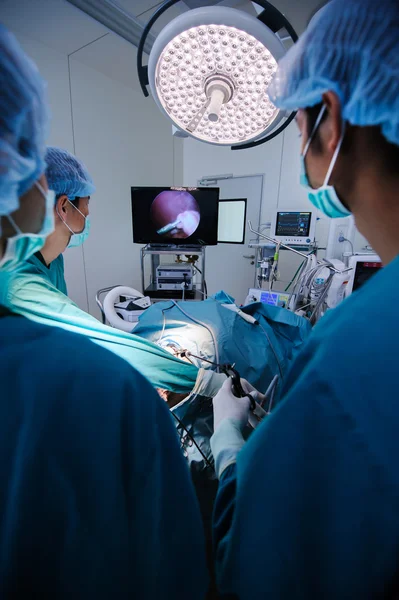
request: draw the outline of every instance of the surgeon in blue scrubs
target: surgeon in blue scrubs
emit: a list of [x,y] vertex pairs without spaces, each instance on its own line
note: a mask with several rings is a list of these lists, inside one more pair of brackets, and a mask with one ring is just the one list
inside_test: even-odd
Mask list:
[[[110,599],[203,599],[207,588],[203,534],[198,507],[170,414],[147,380],[126,362],[94,344],[83,336],[35,323],[0,306],[0,597],[4,600],[27,598],[67,600]],[[45,176],[45,138],[48,122],[44,83],[35,66],[23,52],[15,38],[0,25],[0,286],[5,285],[17,265],[42,248],[54,225],[54,192],[49,190]]]
[[319,322],[291,368],[281,403],[244,444],[241,431],[248,419],[249,401],[234,397],[229,380],[214,400],[215,431],[211,442],[220,481],[214,516],[214,535],[217,576],[221,592],[241,600],[313,600],[386,599],[399,597],[399,308],[399,2],[395,0],[331,0],[313,19],[307,31],[283,58],[269,93],[273,102],[282,109],[298,109],[297,122],[302,138],[302,181],[314,206],[331,218],[353,214],[359,231],[365,236],[386,266],[372,279]]
[[45,173],[49,188],[55,192],[54,216],[54,231],[49,235],[43,248],[39,250],[25,261],[20,263],[16,269],[20,273],[36,275],[41,275],[61,292],[67,296],[67,287],[64,275],[64,263],[63,252],[68,248],[79,246],[87,239],[90,230],[89,211],[90,196],[96,191],[93,181],[84,164],[68,151],[55,147],[47,147],[45,159],[47,168]]

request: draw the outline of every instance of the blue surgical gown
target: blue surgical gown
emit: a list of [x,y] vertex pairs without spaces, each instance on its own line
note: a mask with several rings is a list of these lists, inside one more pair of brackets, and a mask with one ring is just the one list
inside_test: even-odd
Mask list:
[[397,301],[399,294],[399,257],[340,306],[326,315],[316,327],[294,363],[285,385],[285,393],[279,406],[255,432],[239,453],[236,464],[227,467],[221,476],[214,517],[214,526],[217,575],[221,591],[236,594],[240,600],[281,599],[363,600],[381,598],[399,570],[399,430],[398,359],[399,321]]
[[43,276],[46,279],[63,294],[67,295],[67,288],[64,273],[64,259],[62,254],[61,254],[47,266],[44,261],[40,252],[33,255],[25,261],[20,263],[17,268],[19,273],[23,273],[39,275]]
[[203,599],[208,587],[201,520],[187,466],[180,449],[172,419],[166,406],[146,380],[124,361],[82,336],[32,322],[23,317],[8,315],[0,308],[0,595],[1,599],[32,598],[66,600],[111,599]]

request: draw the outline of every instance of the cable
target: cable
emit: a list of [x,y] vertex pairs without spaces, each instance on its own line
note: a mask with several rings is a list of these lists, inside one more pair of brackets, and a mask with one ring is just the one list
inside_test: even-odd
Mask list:
[[193,443],[196,447],[198,451],[199,451],[207,466],[213,470],[214,467],[201,449],[197,442],[195,440],[193,436],[181,420],[172,410],[170,411],[176,420],[186,433],[189,438]]
[[215,362],[219,364],[219,354],[218,347],[217,345],[215,336],[212,330],[209,326],[188,314],[186,311],[181,308],[176,301],[172,300],[173,305],[177,307],[184,315],[195,323],[207,329],[211,336],[214,345],[215,351],[215,358],[216,358]]
[[165,330],[166,324],[166,320],[165,311],[170,310],[172,307],[173,309],[173,303],[172,306],[166,308],[162,310],[163,318],[163,326],[160,337],[156,343],[159,344],[161,341],[163,337]]
[[202,275],[202,270],[201,270],[193,263],[191,263],[194,268]]
[[275,251],[274,258],[270,274],[269,275],[269,293],[270,295],[273,285],[275,278],[277,281],[278,277],[278,271],[276,274],[278,264],[280,248],[280,244],[278,244]]
[[[206,299],[208,295],[206,282],[204,279],[204,295]],[[201,275],[202,277],[202,270],[197,267],[194,263],[191,263],[192,265]]]
[[304,260],[299,266],[293,277],[289,283],[286,287],[284,291],[288,291],[291,285],[295,279],[298,273],[303,265],[306,261]]
[[281,364],[277,354],[272,344],[269,336],[267,332],[264,328],[260,322],[259,323],[259,327],[261,328],[265,335],[267,339],[271,349],[275,357],[279,370],[281,377],[282,379],[283,377],[283,372]]
[[287,306],[290,306],[292,298],[295,293],[295,303],[292,309],[293,313],[297,309],[298,299],[303,288],[303,279],[307,274],[302,272],[306,269],[309,259],[306,259],[303,264],[299,272],[292,291],[289,297],[288,301]]
[[339,242],[341,243],[346,242],[350,244],[352,252],[352,257],[354,254],[354,247],[352,241],[348,239],[341,235],[340,236],[338,239]]
[[[295,279],[298,273],[306,262],[306,260],[304,260],[299,266],[293,277],[290,282],[287,286],[284,291],[288,291],[288,290]],[[308,256],[315,254],[315,249],[313,249],[309,254]]]
[[310,302],[304,305],[299,307],[297,310],[298,311],[302,310],[310,306],[311,306],[312,303]]
[[[270,395],[267,409],[266,413],[270,415],[273,404],[276,390],[279,382],[279,378],[278,375],[275,375],[265,393],[265,399]],[[260,405],[263,409],[263,403],[260,403]]]
[[314,309],[309,318],[309,319],[312,324],[316,321],[316,317],[332,284],[334,274],[330,271],[329,277],[325,283],[324,282],[323,290],[321,293],[319,298]]

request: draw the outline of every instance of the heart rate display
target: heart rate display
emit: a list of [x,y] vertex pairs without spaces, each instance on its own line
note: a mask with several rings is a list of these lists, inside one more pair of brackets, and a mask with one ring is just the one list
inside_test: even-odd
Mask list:
[[277,214],[275,235],[280,236],[296,238],[301,237],[306,238],[309,236],[311,219],[312,212],[278,212]]

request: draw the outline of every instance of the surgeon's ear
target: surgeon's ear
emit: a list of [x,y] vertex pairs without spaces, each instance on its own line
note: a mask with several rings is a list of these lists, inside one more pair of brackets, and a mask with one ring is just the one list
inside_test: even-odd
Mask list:
[[328,152],[332,154],[335,150],[340,140],[342,132],[343,124],[340,100],[336,93],[332,91],[327,91],[323,96],[323,102],[326,107],[326,116],[320,128],[320,134],[323,143],[323,147],[327,149]]
[[59,197],[56,202],[56,212],[61,215],[67,213],[67,208],[69,203],[68,200],[67,196],[64,194],[60,196]]

